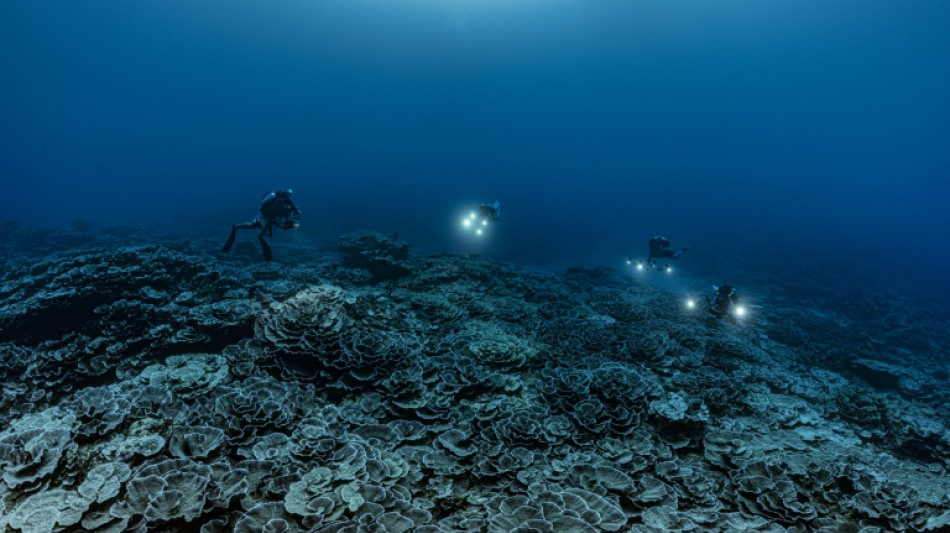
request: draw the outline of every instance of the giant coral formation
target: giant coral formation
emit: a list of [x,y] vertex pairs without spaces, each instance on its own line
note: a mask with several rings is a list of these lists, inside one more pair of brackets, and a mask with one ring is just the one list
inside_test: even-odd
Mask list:
[[[950,527],[950,439],[947,364],[926,376],[839,333],[834,324],[782,308],[783,328],[763,316],[757,328],[726,328],[682,314],[672,295],[627,280],[609,268],[573,268],[563,273],[535,272],[471,256],[444,255],[412,260],[408,245],[384,234],[360,233],[342,239],[343,262],[300,248],[294,265],[243,265],[240,257],[217,260],[183,247],[139,246],[61,252],[28,265],[12,258],[0,286],[0,531],[91,531],[540,532],[585,531],[942,531]],[[917,329],[928,342],[896,340],[909,358],[924,357],[913,346],[949,346],[939,328]]]

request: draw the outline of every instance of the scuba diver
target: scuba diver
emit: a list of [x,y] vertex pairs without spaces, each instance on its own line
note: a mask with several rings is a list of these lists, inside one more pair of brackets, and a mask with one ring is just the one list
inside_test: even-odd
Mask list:
[[678,259],[684,253],[692,249],[690,247],[686,247],[678,251],[672,249],[670,241],[664,237],[660,236],[655,236],[649,240],[649,254],[646,262],[647,266],[656,268],[656,258]]
[[[631,264],[636,263],[638,269],[651,268],[660,269],[657,265],[656,258],[663,258],[676,260],[684,253],[690,251],[692,247],[685,247],[678,251],[671,248],[671,244],[669,240],[661,236],[655,236],[648,242],[649,250],[648,258],[645,262],[635,261],[631,258],[627,258],[627,264]],[[671,268],[668,264],[664,269],[671,272]]]
[[492,222],[497,222],[500,217],[501,211],[501,204],[497,200],[491,204],[481,204],[479,208],[479,216],[483,221]]
[[250,222],[233,225],[229,236],[221,251],[227,253],[233,246],[238,229],[261,229],[258,239],[262,247],[263,254],[266,261],[272,260],[272,252],[264,237],[272,237],[274,227],[281,229],[292,229],[298,227],[301,213],[291,198],[293,192],[291,189],[274,191],[266,193],[261,197],[259,213],[255,219]]
[[740,305],[738,295],[736,289],[729,285],[723,285],[718,287],[714,286],[716,293],[712,299],[706,297],[709,312],[717,318],[727,318],[732,324],[736,324],[737,316],[744,314],[744,308]]
[[502,208],[500,202],[496,201],[491,204],[481,204],[477,212],[473,210],[468,216],[462,219],[462,224],[463,228],[468,229],[474,228],[475,234],[481,236],[484,230],[490,223],[494,223],[499,220]]

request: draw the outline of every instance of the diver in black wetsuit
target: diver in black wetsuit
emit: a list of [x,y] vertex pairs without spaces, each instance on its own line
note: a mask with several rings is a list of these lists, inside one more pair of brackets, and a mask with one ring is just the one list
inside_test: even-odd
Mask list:
[[496,201],[491,204],[481,204],[479,208],[479,217],[482,221],[495,222],[500,218],[501,210],[501,206],[500,202]]
[[[660,258],[673,259],[677,259],[684,253],[692,249],[690,247],[686,247],[679,250],[675,250],[670,247],[670,241],[664,237],[660,236],[655,236],[648,242],[649,250],[647,261],[634,260],[632,256],[627,258],[627,264],[631,265],[635,264],[638,270],[643,270],[647,268],[661,269],[656,265],[656,259]],[[672,270],[669,264],[665,268],[666,272],[671,272]]]
[[690,250],[690,247],[686,247],[678,251],[671,248],[671,244],[669,240],[661,236],[655,236],[649,240],[649,254],[646,263],[647,267],[656,268],[656,258],[677,259],[684,253]]
[[266,261],[272,260],[272,252],[264,237],[272,237],[274,228],[285,229],[292,229],[299,226],[299,221],[301,212],[292,200],[292,189],[274,191],[264,194],[261,199],[260,211],[257,217],[250,222],[233,225],[229,236],[221,251],[227,253],[233,246],[238,229],[261,229],[258,239],[262,247],[263,254]]
[[708,310],[717,318],[727,318],[731,323],[735,324],[737,319],[737,315],[742,315],[743,309],[739,303],[739,298],[736,289],[729,285],[723,285],[716,288],[716,295],[711,299],[707,298]]

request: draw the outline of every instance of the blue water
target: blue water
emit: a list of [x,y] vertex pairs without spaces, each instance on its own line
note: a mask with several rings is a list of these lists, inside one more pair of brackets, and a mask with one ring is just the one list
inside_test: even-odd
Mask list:
[[[658,232],[701,253],[751,241],[750,250],[767,256],[769,246],[798,249],[803,262],[848,256],[877,259],[889,271],[938,284],[950,263],[950,97],[950,4],[944,1],[732,2],[512,0],[308,1],[279,2],[3,2],[0,6],[0,217],[38,226],[57,226],[79,217],[96,223],[219,228],[222,240],[230,223],[253,217],[262,191],[291,186],[305,215],[303,233],[321,241],[361,227],[396,232],[428,249],[477,250],[501,258],[533,263],[613,262],[644,249],[646,238]],[[496,199],[506,204],[504,220],[489,238],[476,243],[458,231],[457,216],[471,205]]]

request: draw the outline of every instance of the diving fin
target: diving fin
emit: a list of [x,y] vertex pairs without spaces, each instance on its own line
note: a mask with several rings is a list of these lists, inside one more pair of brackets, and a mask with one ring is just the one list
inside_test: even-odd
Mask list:
[[272,261],[272,253],[271,249],[268,244],[264,240],[262,236],[259,240],[262,246],[263,256],[264,254],[265,261]]
[[237,231],[237,228],[233,227],[232,228],[231,232],[226,242],[221,251],[224,253],[228,252],[234,244]]

